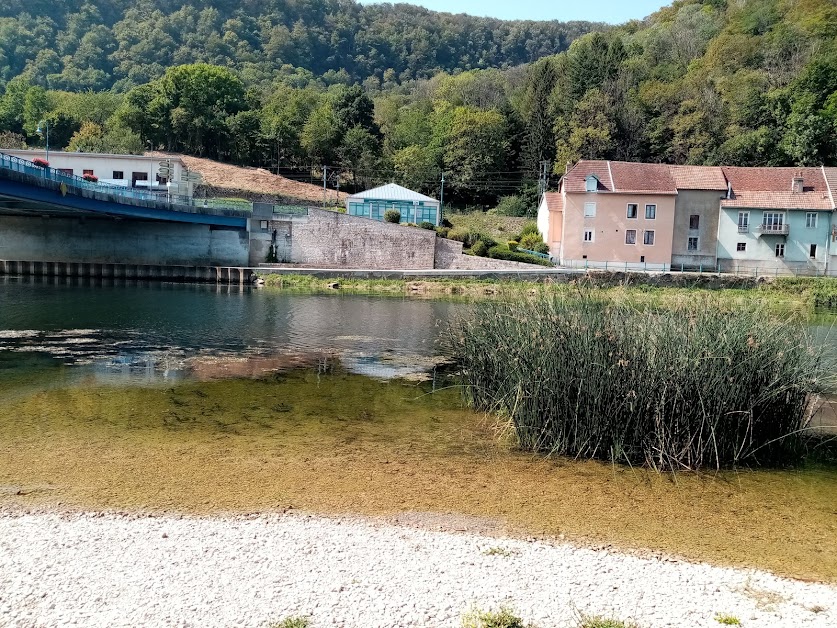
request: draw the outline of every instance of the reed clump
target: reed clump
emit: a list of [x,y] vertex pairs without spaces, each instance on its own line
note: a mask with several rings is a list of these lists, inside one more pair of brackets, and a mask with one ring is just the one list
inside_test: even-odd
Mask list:
[[645,465],[664,471],[752,465],[783,465],[797,461],[804,452],[810,404],[829,372],[821,352],[813,348],[802,320],[782,320],[761,307],[731,308],[718,301],[705,300],[662,308],[638,308],[627,303],[599,300],[582,290],[578,297],[543,295],[527,301],[482,304],[452,325],[447,341],[460,372],[467,401],[476,409],[510,417],[521,448],[532,451]]

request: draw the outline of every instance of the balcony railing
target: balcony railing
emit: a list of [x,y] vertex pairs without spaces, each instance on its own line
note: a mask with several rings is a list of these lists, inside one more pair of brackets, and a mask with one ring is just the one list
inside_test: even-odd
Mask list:
[[759,224],[756,229],[756,233],[760,235],[780,235],[787,236],[789,233],[789,224]]

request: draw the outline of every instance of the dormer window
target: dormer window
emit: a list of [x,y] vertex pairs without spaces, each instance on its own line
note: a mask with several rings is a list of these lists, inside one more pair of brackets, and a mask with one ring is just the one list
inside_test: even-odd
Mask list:
[[586,184],[586,192],[597,192],[599,185],[599,179],[595,175],[591,174],[585,178]]
[[804,192],[803,182],[804,184],[803,178],[801,173],[797,173],[792,180],[792,193],[798,194]]

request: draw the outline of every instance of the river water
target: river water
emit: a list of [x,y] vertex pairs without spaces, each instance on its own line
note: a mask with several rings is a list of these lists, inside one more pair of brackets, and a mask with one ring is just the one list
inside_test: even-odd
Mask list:
[[[0,507],[67,507],[192,512],[249,512],[288,508],[376,515],[454,514],[529,534],[562,535],[671,552],[698,559],[762,567],[797,576],[837,580],[837,470],[815,465],[789,471],[738,471],[707,476],[685,474],[676,478],[595,462],[544,459],[516,451],[503,424],[464,409],[459,391],[434,376],[441,331],[468,303],[338,294],[317,295],[224,286],[107,283],[0,278]],[[816,337],[831,348],[833,316],[823,315],[811,324]]]

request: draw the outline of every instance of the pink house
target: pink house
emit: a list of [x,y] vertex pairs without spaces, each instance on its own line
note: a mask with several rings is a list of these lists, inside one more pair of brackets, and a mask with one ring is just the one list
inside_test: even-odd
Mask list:
[[600,267],[606,265],[623,265],[627,268],[667,268],[671,263],[677,189],[669,166],[661,164],[644,164],[623,162],[582,160],[573,166],[562,179],[560,192],[546,196],[540,207],[538,221],[553,256],[559,259],[562,265]]

